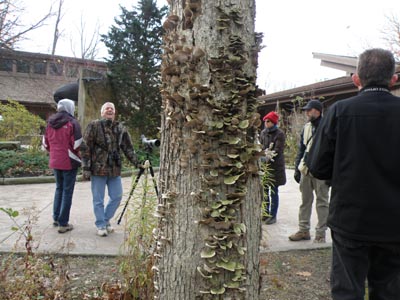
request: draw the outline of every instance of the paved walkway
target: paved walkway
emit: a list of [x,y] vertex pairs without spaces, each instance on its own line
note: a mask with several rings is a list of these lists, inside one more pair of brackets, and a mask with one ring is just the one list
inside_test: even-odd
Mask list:
[[[86,255],[116,255],[121,253],[124,237],[124,225],[117,225],[115,220],[113,225],[116,231],[105,238],[96,235],[89,182],[76,182],[70,221],[75,226],[73,231],[60,235],[52,225],[52,207],[54,188],[54,183],[11,185],[0,185],[0,207],[13,209],[19,211],[20,215],[16,219],[19,224],[26,224],[27,220],[34,217],[32,229],[34,245],[37,252],[64,253]],[[261,251],[278,251],[327,247],[331,246],[330,233],[327,233],[328,240],[326,244],[315,244],[311,241],[290,242],[287,237],[297,230],[297,217],[300,200],[300,194],[297,183],[293,179],[293,170],[287,170],[288,183],[280,189],[280,205],[277,223],[272,225],[263,225],[262,232]],[[0,211],[0,251],[4,252],[24,250],[25,239],[17,232],[13,232],[10,228],[15,225],[4,213]],[[122,204],[127,199],[131,184],[131,177],[123,178],[124,194]],[[312,216],[312,227],[316,226],[316,214],[314,209]],[[139,186],[135,192],[140,194]],[[132,199],[140,199],[138,195]],[[118,215],[122,207],[116,214]]]
[[293,178],[293,170],[286,170],[287,181],[286,185],[279,187],[280,204],[278,212],[277,224],[269,225],[263,225],[262,231],[261,251],[283,251],[299,249],[307,249],[327,247],[331,247],[331,240],[330,231],[328,228],[326,235],[327,243],[323,244],[317,244],[313,243],[315,233],[314,229],[317,223],[317,218],[315,206],[315,200],[314,202],[311,220],[311,241],[305,241],[293,242],[289,241],[288,236],[294,233],[298,230],[298,213],[301,202],[301,194],[299,190],[299,186]]

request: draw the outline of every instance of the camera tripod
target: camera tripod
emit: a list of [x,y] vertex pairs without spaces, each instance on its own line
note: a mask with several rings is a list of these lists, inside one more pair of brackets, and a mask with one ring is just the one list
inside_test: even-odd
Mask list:
[[154,175],[154,171],[149,157],[149,151],[147,151],[146,155],[146,159],[143,165],[139,167],[139,171],[137,176],[132,186],[127,200],[117,222],[118,226],[119,225],[125,212],[130,200],[137,185],[141,177],[145,172],[145,171],[149,170],[152,178],[153,184],[157,196],[158,198],[159,194],[156,182]]

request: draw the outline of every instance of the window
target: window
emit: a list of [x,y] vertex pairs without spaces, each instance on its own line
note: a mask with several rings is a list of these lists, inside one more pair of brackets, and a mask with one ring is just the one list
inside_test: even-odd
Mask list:
[[22,73],[29,73],[30,71],[30,66],[29,61],[23,60],[18,60],[17,63],[17,72]]
[[70,65],[70,67],[69,65],[66,71],[66,76],[69,77],[78,77],[78,67]]
[[49,74],[52,75],[61,76],[63,73],[63,64],[59,63],[50,63],[49,68]]
[[2,58],[0,60],[0,71],[5,71],[12,72],[13,68],[13,63],[12,59]]
[[34,62],[33,65],[33,73],[37,74],[41,74],[45,75],[46,73],[46,62],[44,61],[42,62]]

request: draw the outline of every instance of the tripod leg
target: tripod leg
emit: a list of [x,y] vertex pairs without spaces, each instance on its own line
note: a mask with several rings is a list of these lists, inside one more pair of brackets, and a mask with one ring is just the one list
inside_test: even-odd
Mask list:
[[152,179],[154,187],[157,197],[159,196],[159,194],[158,190],[157,185],[154,174],[154,171],[152,167],[152,165],[150,162],[150,168],[149,166],[151,177],[152,175]]
[[140,178],[144,172],[144,168],[140,168],[139,171],[139,172],[130,191],[128,198],[120,215],[118,219],[117,224],[119,225],[121,221],[126,209],[130,199],[133,194],[134,191],[140,179]]

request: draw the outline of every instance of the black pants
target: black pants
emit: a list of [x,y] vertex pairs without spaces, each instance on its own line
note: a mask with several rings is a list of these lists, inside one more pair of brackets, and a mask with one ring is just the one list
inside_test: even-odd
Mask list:
[[368,242],[364,242],[348,239],[332,231],[332,258],[331,281],[331,291],[333,300],[364,300],[365,288],[365,281],[368,281],[369,300],[400,300],[400,244],[385,244]]

